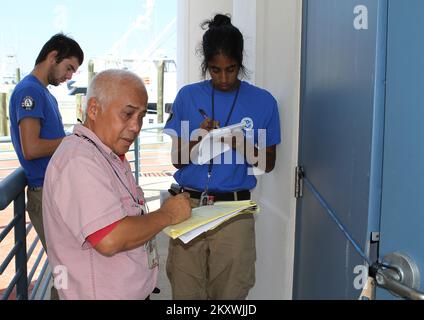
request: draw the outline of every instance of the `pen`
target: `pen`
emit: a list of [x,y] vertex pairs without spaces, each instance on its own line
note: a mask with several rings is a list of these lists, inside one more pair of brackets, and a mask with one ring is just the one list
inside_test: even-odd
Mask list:
[[205,119],[209,118],[208,117],[206,113],[203,109],[198,109],[199,112],[203,117]]
[[[205,120],[210,118],[208,116],[206,113],[203,109],[198,109],[199,113],[202,115]],[[214,121],[212,122],[213,124],[213,129],[217,129],[219,124],[218,125],[218,121]]]

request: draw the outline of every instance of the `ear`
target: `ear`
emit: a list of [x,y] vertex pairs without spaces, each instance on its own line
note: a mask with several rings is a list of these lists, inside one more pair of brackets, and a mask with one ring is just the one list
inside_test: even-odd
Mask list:
[[51,51],[48,55],[47,58],[47,60],[52,64],[56,64],[57,60],[58,51],[56,50]]
[[91,120],[93,121],[96,120],[100,106],[96,98],[92,97],[87,102],[87,117]]

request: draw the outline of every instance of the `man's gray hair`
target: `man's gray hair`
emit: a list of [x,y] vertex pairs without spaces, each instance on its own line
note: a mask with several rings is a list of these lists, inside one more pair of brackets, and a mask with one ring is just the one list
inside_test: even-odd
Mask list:
[[130,83],[134,83],[139,86],[145,90],[145,86],[142,79],[136,74],[132,72],[127,70],[115,69],[108,69],[97,74],[92,80],[88,87],[87,94],[83,108],[83,122],[85,121],[87,114],[87,106],[90,99],[93,98],[97,99],[102,107],[102,108],[109,103],[111,99],[119,95],[119,89],[121,84],[127,85]]

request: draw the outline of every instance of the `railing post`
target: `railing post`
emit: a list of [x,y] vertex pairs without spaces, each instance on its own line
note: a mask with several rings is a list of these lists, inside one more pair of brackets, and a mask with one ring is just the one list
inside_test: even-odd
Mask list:
[[83,121],[83,106],[82,101],[83,103],[83,98],[84,94],[77,94],[75,95],[76,99],[76,118],[81,124]]
[[[165,65],[165,61],[163,60],[159,60],[157,64],[158,71],[157,80],[157,102],[156,106],[157,116],[157,121],[158,125],[163,123],[164,103],[164,79]],[[157,137],[157,141],[159,142],[163,142],[163,131],[159,129],[158,128]]]
[[21,72],[20,68],[16,68],[16,83],[19,83],[21,80]]
[[6,93],[0,93],[0,136],[7,136],[8,134],[8,128],[7,109],[7,97]]
[[91,81],[95,75],[94,68],[94,62],[93,60],[89,60],[88,65],[88,85],[90,85]]
[[140,165],[139,161],[140,149],[139,151],[140,141],[139,143],[140,136],[139,136],[135,139],[134,146],[134,153],[135,155],[134,160],[135,160],[134,164],[135,170],[135,174],[136,184],[139,185],[139,171]]
[[163,60],[159,60],[161,61],[158,61],[157,90],[157,123],[159,124],[163,123],[163,116],[164,96],[164,79],[165,61]]
[[14,202],[14,215],[20,217],[15,226],[14,231],[15,239],[15,243],[21,242],[22,244],[16,254],[15,259],[15,270],[22,270],[22,274],[16,285],[16,294],[17,300],[28,300],[28,289],[27,266],[26,236],[25,206],[25,191],[21,191]]

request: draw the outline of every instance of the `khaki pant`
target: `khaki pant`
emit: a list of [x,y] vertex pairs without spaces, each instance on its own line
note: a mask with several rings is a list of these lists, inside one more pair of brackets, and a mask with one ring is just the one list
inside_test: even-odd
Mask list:
[[[241,214],[224,223],[215,229],[201,235],[186,244],[177,239],[170,240],[166,271],[171,284],[173,299],[211,300],[241,300],[246,298],[255,281],[255,265],[256,257],[254,216],[250,214]],[[198,206],[198,200],[191,199],[192,207]]]
[[27,209],[29,217],[34,228],[36,232],[39,237],[45,251],[46,249],[46,245],[44,232],[42,212],[42,193],[43,195],[42,189],[34,191],[27,189]]
[[[43,194],[42,189],[33,191],[28,189],[27,192],[27,207],[26,207],[29,217],[34,228],[39,238],[46,253],[47,253],[47,249],[46,244],[43,224],[42,205],[42,196]],[[58,292],[57,292],[56,288],[52,287],[51,290],[51,300],[59,300]]]

